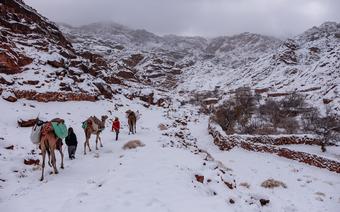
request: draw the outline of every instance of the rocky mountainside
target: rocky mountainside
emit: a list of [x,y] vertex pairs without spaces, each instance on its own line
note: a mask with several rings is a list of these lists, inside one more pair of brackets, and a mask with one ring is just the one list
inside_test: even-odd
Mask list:
[[[159,36],[144,30],[136,30],[114,23],[96,23],[79,27],[74,27],[61,23],[59,28],[21,1],[7,0],[0,5],[0,22],[0,74],[1,90],[9,90],[20,98],[36,98],[37,93],[52,92],[56,99],[70,99],[63,93],[81,93],[86,95],[85,99],[95,100],[100,96],[111,98],[113,93],[136,89],[138,93],[141,88],[157,88],[187,94],[216,90],[219,98],[242,86],[248,86],[267,96],[280,96],[295,92],[305,93],[310,102],[321,105],[328,104],[336,111],[340,111],[339,89],[340,79],[340,24],[332,22],[325,23],[318,27],[314,27],[295,37],[284,41],[272,37],[249,33],[244,33],[232,36],[222,36],[209,39],[201,37],[188,37],[172,35]],[[121,88],[128,85],[129,89]]]
[[206,63],[210,62],[215,65],[222,65],[225,67],[237,67],[246,62],[256,60],[261,55],[271,52],[278,47],[281,41],[274,38],[255,34],[247,33],[229,37],[225,36],[212,39],[208,39],[201,37],[186,37],[173,35],[159,36],[143,30],[136,30],[113,23],[98,23],[77,27],[71,27],[61,23],[61,29],[79,51],[83,50],[90,51],[103,55],[109,62],[110,66],[120,75],[130,79],[134,78],[146,83],[167,88],[172,88],[178,85],[178,81],[182,78],[181,74],[200,62]]
[[13,97],[10,99],[21,98],[36,99],[41,101],[54,100],[95,100],[102,95],[108,98],[112,98],[112,93],[111,84],[115,83],[119,84],[123,83],[113,75],[109,75],[109,68],[105,60],[102,56],[84,51],[79,53],[66,38],[56,25],[39,14],[32,8],[26,5],[21,0],[6,0],[0,3],[0,92],[4,92],[4,98]]
[[316,104],[330,104],[338,113],[340,109],[339,89],[340,79],[340,24],[332,22],[326,22],[320,26],[312,28],[295,37],[283,41],[272,37],[249,33],[244,33],[233,36],[223,36],[210,39],[199,37],[185,37],[172,35],[164,36],[158,36],[144,30],[134,30],[127,27],[112,23],[98,23],[79,27],[61,26],[62,30],[71,41],[76,49],[94,52],[106,58],[113,71],[124,78],[138,81],[158,87],[176,89],[177,92],[194,92],[219,89],[222,93],[228,93],[241,86],[248,86],[270,96],[281,96],[293,92],[301,92],[307,95],[307,99]]
[[[340,75],[340,24],[334,23],[325,23],[318,27],[314,27],[299,35],[293,38],[283,41],[278,48],[274,49],[272,53],[262,55],[256,60],[246,62],[237,67],[226,67],[222,65],[216,66],[202,62],[198,63],[187,72],[183,78],[192,83],[183,83],[179,86],[181,90],[194,90],[198,88],[201,90],[212,90],[218,86],[221,90],[228,91],[232,90],[241,86],[248,86],[255,89],[260,93],[265,93],[269,96],[275,97],[286,95],[292,92],[299,92],[305,94],[310,102],[317,105],[329,104],[338,114],[340,111],[340,97],[339,93]],[[204,84],[202,78],[208,77],[210,80]]]

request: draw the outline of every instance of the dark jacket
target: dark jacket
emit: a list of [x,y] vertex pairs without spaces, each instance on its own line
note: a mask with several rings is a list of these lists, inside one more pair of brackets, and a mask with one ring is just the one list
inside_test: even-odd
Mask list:
[[72,133],[68,135],[65,139],[67,145],[70,146],[76,146],[77,144],[77,138],[75,134],[76,133]]

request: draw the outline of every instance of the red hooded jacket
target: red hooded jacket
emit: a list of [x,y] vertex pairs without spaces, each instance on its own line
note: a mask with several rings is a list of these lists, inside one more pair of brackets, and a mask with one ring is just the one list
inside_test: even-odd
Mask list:
[[112,126],[112,131],[118,131],[119,132],[120,127],[120,123],[118,119],[117,121],[113,121]]

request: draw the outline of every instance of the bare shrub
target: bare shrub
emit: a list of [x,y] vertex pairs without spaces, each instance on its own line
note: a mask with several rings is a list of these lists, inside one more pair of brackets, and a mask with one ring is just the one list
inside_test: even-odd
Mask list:
[[280,108],[279,103],[271,99],[269,99],[262,105],[260,105],[259,109],[259,113],[261,116],[263,118],[271,122],[275,128],[276,128],[281,119]]
[[311,108],[309,108],[309,110],[302,114],[301,118],[302,126],[303,130],[306,132],[313,132],[315,127],[316,127],[313,123],[320,118],[321,115],[320,114],[317,108],[313,107]]
[[223,106],[218,107],[215,112],[213,118],[222,128],[227,134],[231,134],[235,132],[234,129],[234,127],[236,123],[236,117],[233,106],[234,106],[234,103],[230,101],[226,101],[223,105]]
[[238,185],[249,189],[250,188],[250,184],[246,182],[243,182]]
[[296,93],[292,93],[281,100],[280,103],[283,109],[289,109],[296,110],[294,109],[304,108],[306,106],[305,97],[303,95]]
[[132,140],[130,141],[123,145],[125,146],[121,147],[125,150],[128,149],[134,149],[138,147],[141,147],[146,146],[139,140]]
[[237,123],[241,128],[240,132],[243,132],[249,130],[249,122],[251,119],[252,115],[255,111],[256,106],[254,97],[249,87],[243,87],[236,90],[234,95],[227,101],[224,102],[223,105],[215,109],[214,116],[214,120],[219,123],[222,128],[227,134],[231,134],[235,132],[234,128]]
[[162,123],[158,125],[158,128],[162,131],[166,130],[169,128],[164,124]]
[[329,112],[323,117],[313,117],[315,118],[311,120],[311,128],[314,133],[318,135],[322,142],[321,148],[324,153],[326,150],[325,146],[328,145],[335,145],[340,138],[340,119],[339,115],[330,113]]
[[265,188],[271,188],[271,189],[276,187],[280,187],[280,186],[284,188],[287,188],[286,184],[280,181],[272,179],[271,177],[270,179],[266,180],[265,181],[261,183],[261,186]]
[[249,134],[260,134],[261,129],[263,129],[264,125],[264,124],[256,119],[252,119],[244,128],[243,126],[242,133]]
[[278,126],[281,128],[285,129],[287,132],[287,133],[291,134],[296,133],[298,132],[300,127],[298,122],[297,121],[294,117],[285,117],[287,118],[282,118],[281,121],[280,121]]
[[327,113],[326,117],[321,117],[317,108],[311,107],[305,102],[305,97],[300,94],[294,93],[285,97],[279,101],[276,101],[270,98],[266,99],[264,103],[260,105],[259,97],[254,95],[251,91],[249,87],[243,87],[237,89],[233,95],[219,107],[215,108],[213,118],[222,128],[227,134],[239,133],[252,134],[259,134],[264,135],[277,133],[278,128],[284,129],[286,133],[291,134],[301,132],[309,132],[317,134],[324,142],[324,146],[335,142],[340,136],[340,119],[338,115]]

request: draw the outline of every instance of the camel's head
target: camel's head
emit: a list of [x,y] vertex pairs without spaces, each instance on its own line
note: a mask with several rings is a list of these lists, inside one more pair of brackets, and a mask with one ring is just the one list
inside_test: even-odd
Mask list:
[[129,110],[126,111],[127,116],[128,115],[133,112],[133,111],[129,109]]
[[108,116],[107,115],[103,115],[102,117],[101,115],[102,122],[105,122],[108,118]]
[[35,121],[35,125],[40,126],[44,124],[44,122],[43,121],[38,118],[40,117],[37,117]]

